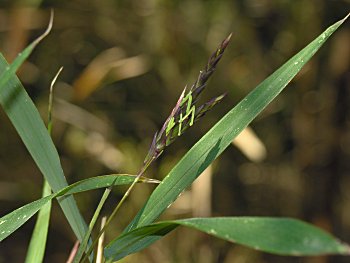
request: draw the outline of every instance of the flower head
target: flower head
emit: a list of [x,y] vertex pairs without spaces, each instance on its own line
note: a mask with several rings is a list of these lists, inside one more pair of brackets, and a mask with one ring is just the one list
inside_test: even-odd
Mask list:
[[185,87],[172,111],[160,130],[161,131],[155,133],[149,150],[144,162],[144,167],[146,167],[161,155],[165,148],[175,141],[177,137],[181,136],[184,132],[203,116],[218,103],[224,98],[225,94],[213,98],[207,102],[199,106],[196,106],[200,95],[207,85],[208,80],[215,70],[217,65],[221,58],[231,38],[232,34],[230,34],[219,46],[216,50],[210,57],[204,69],[200,71],[196,81],[190,88]]

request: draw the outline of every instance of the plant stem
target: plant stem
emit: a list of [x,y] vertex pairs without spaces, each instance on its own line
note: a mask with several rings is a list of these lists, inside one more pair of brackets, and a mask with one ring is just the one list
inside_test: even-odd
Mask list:
[[131,192],[132,190],[146,170],[153,161],[156,158],[152,158],[146,163],[143,166],[131,185],[129,187],[111,214],[106,221],[105,225],[102,227],[98,234],[96,238],[93,242],[89,249],[86,253],[82,261],[84,263],[90,253],[91,253],[97,242],[108,226],[109,224],[115,216],[124,202]]
[[[117,176],[111,186],[106,189],[96,209],[89,225],[88,231],[86,233],[82,242],[81,243],[77,253],[74,258],[74,259],[73,263],[78,263],[82,257],[85,249],[87,245],[92,231],[94,227],[100,213],[104,204],[113,188],[114,184],[117,179]],[[94,242],[86,254],[86,258],[90,255],[93,249],[92,249],[95,243],[96,242]],[[83,262],[86,259],[84,258]],[[98,240],[99,236],[98,238],[95,240]]]
[[[98,246],[96,258],[96,263],[103,263],[103,257],[104,259],[103,252],[103,248],[104,236],[104,232],[99,239],[98,244]],[[101,225],[101,229],[103,228],[106,222],[107,217],[106,219],[105,215],[103,218],[102,216]]]

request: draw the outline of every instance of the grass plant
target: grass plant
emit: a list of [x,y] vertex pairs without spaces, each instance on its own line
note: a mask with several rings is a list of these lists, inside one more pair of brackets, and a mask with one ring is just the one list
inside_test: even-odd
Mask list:
[[[223,99],[225,95],[220,95],[200,105],[200,95],[208,85],[208,81],[214,72],[230,41],[231,35],[222,41],[209,59],[205,67],[199,74],[195,82],[189,88],[185,87],[170,114],[159,131],[155,133],[148,152],[138,175],[119,174],[93,177],[80,181],[68,186],[60,162],[59,156],[50,136],[52,124],[51,120],[46,128],[34,104],[15,74],[17,70],[38,44],[51,30],[53,19],[52,15],[49,26],[45,33],[28,46],[10,65],[0,55],[0,104],[11,121],[48,183],[42,198],[27,204],[0,218],[0,241],[9,236],[39,211],[50,212],[49,205],[54,198],[59,202],[70,226],[81,244],[75,255],[73,262],[94,261],[94,248],[99,238],[109,227],[113,218],[120,215],[119,209],[131,193],[136,183],[159,183],[138,213],[120,235],[116,237],[105,246],[103,255],[106,262],[116,261],[145,248],[180,226],[191,228],[228,241],[273,254],[295,256],[313,256],[329,254],[350,255],[350,247],[326,232],[310,224],[291,218],[245,217],[186,218],[177,220],[155,221],[178,197],[231,143],[234,138],[253,121],[256,116],[279,94],[328,39],[342,24],[348,16],[332,25],[255,88],[235,106],[190,149],[161,182],[144,177],[145,171],[166,149],[171,144]],[[89,191],[98,188],[106,188],[88,227],[84,221],[75,202],[73,195],[84,191]],[[91,235],[103,205],[113,187],[120,185],[130,185],[108,218],[104,226],[95,237]],[[44,254],[36,255],[29,253],[26,262],[41,262]],[[39,232],[47,227],[47,223],[38,225],[33,237]],[[46,234],[39,239],[39,244],[46,244]],[[48,217],[44,220],[48,222]]]

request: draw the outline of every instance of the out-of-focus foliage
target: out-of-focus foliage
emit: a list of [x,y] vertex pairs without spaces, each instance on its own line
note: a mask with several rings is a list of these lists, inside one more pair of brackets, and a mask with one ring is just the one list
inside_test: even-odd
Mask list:
[[[53,138],[58,148],[67,179],[71,183],[84,178],[114,172],[135,173],[140,168],[154,133],[165,120],[185,85],[193,82],[213,49],[232,31],[232,41],[205,93],[208,99],[227,90],[228,94],[222,103],[168,149],[146,175],[161,179],[193,143],[244,95],[318,34],[328,25],[344,17],[349,1],[281,1],[197,1],[112,0],[36,1],[1,1],[0,6],[0,50],[10,60],[45,28],[51,7],[55,9],[54,29],[20,70],[19,77],[45,117],[50,82],[60,66],[65,66],[56,88],[56,101],[53,112],[54,116]],[[213,178],[199,187],[204,190],[185,192],[165,217],[174,218],[203,213],[198,207],[204,191],[208,194],[213,206],[204,208],[206,215],[239,215],[292,216],[311,222],[326,229],[345,241],[350,241],[350,197],[346,190],[350,187],[349,176],[350,169],[349,94],[350,33],[348,22],[332,39],[277,99],[251,126],[267,150],[265,160],[254,163],[232,145],[211,167],[207,176]],[[310,259],[285,258],[263,254],[216,240],[185,229],[181,229],[144,252],[131,257],[128,262],[231,262],[310,262]],[[2,111],[0,111],[0,204],[3,215],[39,197],[41,192],[41,175]],[[74,242],[74,237],[58,207],[54,206],[46,258],[46,262],[61,262],[65,260]],[[21,262],[29,239],[34,220],[0,244],[0,262]],[[136,189],[110,231],[110,237],[115,236],[127,223],[141,206],[151,190],[150,186]],[[86,218],[90,218],[102,192],[78,195],[78,203]],[[342,257],[314,259],[312,262],[346,262]],[[116,191],[105,211],[112,207],[123,192]],[[247,141],[245,149],[254,147]]]

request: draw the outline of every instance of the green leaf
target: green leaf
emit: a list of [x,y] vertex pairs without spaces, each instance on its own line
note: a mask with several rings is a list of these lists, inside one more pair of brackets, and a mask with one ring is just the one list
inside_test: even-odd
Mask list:
[[316,227],[298,220],[286,218],[248,217],[220,217],[218,218],[195,218],[169,221],[165,221],[137,228],[120,236],[117,241],[115,246],[107,246],[105,250],[105,255],[107,258],[117,260],[124,257],[129,254],[142,249],[143,245],[155,242],[180,225],[195,229],[228,241],[238,244],[244,245],[254,249],[275,254],[294,256],[312,256],[330,254],[350,255],[350,249],[348,245],[342,243],[331,235]]
[[[0,218],[0,242],[20,227],[40,209],[48,202],[54,198],[59,196],[68,195],[100,188],[108,187],[112,185],[124,185],[129,184],[133,182],[136,176],[124,175],[104,175],[106,176],[101,176],[89,178],[75,183],[63,189],[57,193],[50,195],[25,205],[4,216]],[[149,183],[156,183],[159,181],[145,178],[140,178],[140,182]]]
[[[43,261],[46,247],[48,230],[49,226],[51,207],[52,202],[50,201],[42,207],[39,212],[37,218],[33,232],[31,238],[26,256],[25,263],[39,263]],[[50,136],[51,136],[52,126],[52,120],[53,98],[54,94],[53,89],[55,83],[59,75],[63,68],[61,67],[53,79],[50,86],[49,98],[48,107],[48,118],[47,129]],[[51,189],[47,181],[44,179],[43,185],[42,198],[51,194]]]
[[9,89],[8,86],[8,82],[15,74],[15,73],[23,63],[29,56],[35,47],[48,35],[52,28],[53,22],[53,12],[52,10],[49,23],[47,28],[45,32],[36,39],[27,47],[22,51],[24,52],[19,53],[11,65],[12,66],[7,66],[3,69],[0,71],[4,71],[0,74],[0,93],[2,93],[5,88]]
[[[68,185],[62,169],[57,151],[36,108],[34,104],[18,79],[15,75],[16,71],[30,54],[34,48],[49,32],[52,26],[53,15],[51,15],[49,26],[45,33],[33,42],[21,53],[17,56],[13,63],[9,66],[4,58],[0,53],[0,104],[11,121],[31,155],[53,191],[56,192]],[[59,200],[60,205],[69,223],[78,239],[82,240],[87,227],[80,213],[73,197],[68,197]]]
[[[37,219],[29,245],[25,261],[25,263],[38,263],[43,261],[46,245],[48,231],[50,215],[51,207],[51,201],[47,201],[47,202],[39,211]],[[46,180],[45,179],[43,189],[43,197],[49,196],[51,193],[51,189]]]
[[[112,189],[110,187],[106,189],[105,189],[104,193],[102,197],[99,202],[99,203],[89,224],[89,226],[88,230],[85,235],[84,239],[81,243],[79,247],[73,260],[73,263],[80,263],[83,256],[84,251],[86,251],[86,247],[88,243],[89,238],[94,227],[99,216],[103,206],[109,195]],[[85,253],[89,253],[88,251]]]
[[[137,227],[148,225],[158,218],[161,213],[175,201],[182,191],[192,184],[192,183],[231,143],[234,138],[278,95],[309,60],[326,41],[347,18],[348,16],[331,26],[307,46],[294,56],[260,84],[252,91],[238,104],[231,110],[205,135],[196,143],[169,173],[158,187],[154,191],[144,206],[129,225],[124,232],[127,232]],[[110,250],[117,249],[118,238],[111,242],[108,246]],[[139,245],[144,241],[139,240]],[[145,240],[146,243],[150,241]]]

